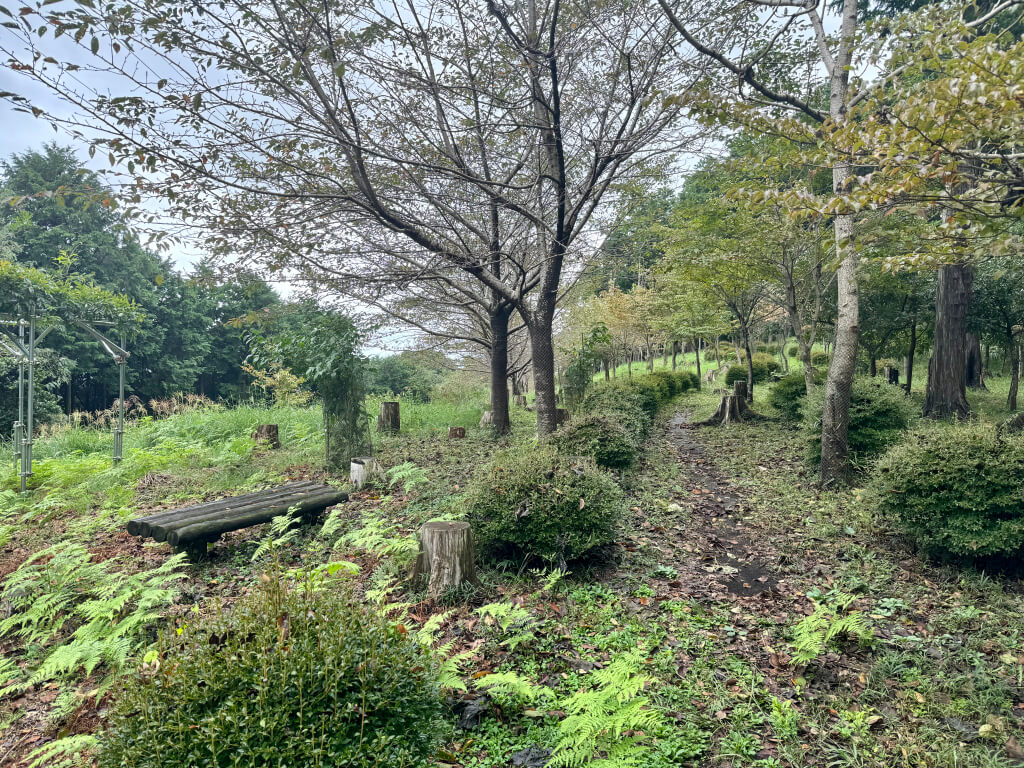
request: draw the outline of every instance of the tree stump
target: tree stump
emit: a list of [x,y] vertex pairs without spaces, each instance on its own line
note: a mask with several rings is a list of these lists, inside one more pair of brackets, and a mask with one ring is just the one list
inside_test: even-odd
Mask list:
[[276,424],[259,424],[251,436],[256,442],[266,444],[266,446],[272,449],[277,449],[281,447],[279,436],[279,426]]
[[515,406],[525,408],[527,405],[527,399],[525,395],[514,395],[513,401]]
[[886,366],[883,370],[883,375],[888,383],[892,385],[899,385],[899,369],[894,367]]
[[745,380],[734,382],[734,389],[732,394],[723,394],[719,407],[710,418],[699,424],[705,426],[717,425],[726,426],[733,423],[739,423],[745,421],[763,418],[748,407],[746,396],[747,389]]
[[400,430],[400,409],[399,402],[395,401],[385,401],[381,403],[378,417],[377,428],[378,433],[383,433],[388,432],[397,434]]
[[450,426],[448,434],[449,439],[461,439],[466,437],[466,431],[465,427]]
[[489,410],[484,412],[483,413],[479,423],[479,427],[482,428],[493,424],[493,412]]
[[420,548],[413,574],[414,579],[427,581],[427,597],[436,600],[447,590],[456,588],[467,581],[477,587],[480,583],[475,570],[475,557],[472,531],[469,523],[457,521],[438,521],[424,524],[419,531]]
[[357,489],[361,488],[371,481],[380,471],[380,464],[372,457],[356,457],[351,459],[350,468],[350,482]]
[[559,426],[568,422],[569,420],[569,411],[564,408],[556,408],[555,414],[556,416],[556,426]]

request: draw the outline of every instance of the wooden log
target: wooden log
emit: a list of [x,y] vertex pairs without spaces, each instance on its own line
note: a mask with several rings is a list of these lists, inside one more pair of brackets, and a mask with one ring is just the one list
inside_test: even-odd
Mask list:
[[514,405],[518,407],[527,407],[527,397],[524,395],[515,395],[513,399]]
[[450,439],[462,439],[466,437],[466,431],[465,427],[449,426],[448,437]]
[[437,521],[424,524],[419,531],[420,548],[413,574],[414,579],[427,581],[427,597],[436,600],[447,590],[457,588],[467,582],[480,587],[475,567],[475,557],[472,531],[469,523],[458,521]]
[[191,541],[212,541],[224,533],[267,522],[278,516],[286,513],[294,505],[298,514],[307,515],[346,500],[348,496],[343,492],[334,490],[305,499],[295,504],[277,504],[260,510],[194,523],[168,532],[166,541],[177,548]]
[[271,449],[279,449],[281,445],[279,437],[279,426],[276,424],[259,424],[251,436],[256,442],[265,444]]
[[357,489],[361,488],[372,481],[374,477],[381,472],[381,468],[378,462],[372,457],[356,457],[351,459],[350,466],[350,482]]
[[569,410],[562,408],[556,408],[555,414],[556,416],[556,426],[559,426],[568,422],[569,420]]
[[487,426],[491,426],[493,423],[493,412],[489,410],[483,412],[479,423],[479,427],[483,428]]
[[140,536],[149,536],[152,525],[161,524],[170,520],[186,517],[200,512],[242,504],[260,498],[292,494],[304,489],[308,490],[322,485],[309,481],[301,481],[274,488],[211,501],[185,507],[180,507],[163,512],[131,520],[126,525],[127,530],[130,534]]
[[400,406],[398,401],[384,401],[380,405],[377,427],[377,433],[393,433],[397,434],[400,430]]
[[243,504],[236,504],[204,511],[195,512],[158,523],[150,524],[148,535],[158,542],[167,540],[171,531],[179,529],[185,526],[259,511],[270,506],[287,508],[324,493],[334,491],[330,486],[314,486],[313,488],[287,494],[276,495],[270,498],[262,497],[248,501]]

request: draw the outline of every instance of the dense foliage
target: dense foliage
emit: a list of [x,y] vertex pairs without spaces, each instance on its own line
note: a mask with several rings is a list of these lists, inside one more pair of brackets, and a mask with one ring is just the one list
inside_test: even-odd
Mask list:
[[[792,422],[799,422],[802,417],[803,404],[807,393],[804,372],[800,370],[791,373],[774,382],[767,396],[767,402],[778,411],[785,420]],[[824,374],[816,369],[813,374],[815,383],[820,385],[824,383]]]
[[876,508],[885,517],[897,521],[928,554],[965,560],[973,560],[994,556],[1010,557],[1019,560],[1024,546],[1024,436],[1000,436],[988,425],[957,425],[913,433],[892,448],[881,458],[872,474],[871,487]]
[[105,768],[138,765],[150,768],[189,766],[197,768],[237,765],[242,755],[244,765],[284,765],[356,767],[388,765],[403,768],[429,765],[442,731],[442,704],[433,664],[419,643],[333,585],[316,582],[291,587],[272,579],[224,615],[195,619],[165,634],[140,671],[126,681],[103,738],[99,764]]
[[637,436],[628,428],[612,416],[601,414],[588,414],[572,422],[556,432],[554,442],[560,452],[570,456],[588,456],[593,458],[599,467],[619,470],[628,468],[636,460],[639,448]]
[[[894,442],[909,425],[914,415],[915,407],[903,390],[878,378],[858,376],[854,378],[852,391],[848,432],[851,464],[856,467],[862,469]],[[825,392],[825,387],[818,387],[805,401],[803,412],[804,426],[809,442],[808,458],[813,466],[820,462],[820,435],[821,415]]]
[[563,455],[552,445],[505,451],[497,455],[474,480],[467,497],[467,518],[472,525],[482,552],[497,558],[515,558],[534,557],[546,563],[561,564],[584,557],[595,549],[614,540],[616,526],[623,510],[622,492],[613,478],[588,460]]

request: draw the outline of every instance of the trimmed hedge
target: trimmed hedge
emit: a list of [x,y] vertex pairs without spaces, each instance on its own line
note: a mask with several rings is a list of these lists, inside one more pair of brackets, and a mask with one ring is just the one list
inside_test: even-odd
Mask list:
[[467,494],[467,519],[471,524],[481,551],[492,557],[521,559],[532,556],[548,563],[559,564],[582,558],[596,548],[614,541],[616,527],[623,510],[623,494],[615,480],[589,460],[561,455],[552,444],[527,447],[498,454],[472,483]]
[[831,357],[822,351],[813,351],[811,355],[811,364],[816,367],[828,365]]
[[101,767],[145,766],[149,768],[216,768],[229,765],[350,766],[382,765],[411,768],[431,765],[447,721],[434,662],[422,646],[381,615],[358,604],[351,595],[328,582],[290,587],[272,578],[226,613],[215,613],[166,632],[159,641],[154,659],[124,681],[100,741],[98,762]]
[[[848,432],[850,462],[856,467],[862,469],[898,439],[917,413],[914,405],[901,388],[887,384],[876,378],[856,376],[853,381]],[[821,448],[821,422],[825,388],[820,386],[805,401],[803,411],[804,428],[808,439],[808,457],[812,467],[820,464]]]
[[994,557],[1010,557],[1020,562],[1024,550],[1024,435],[999,438],[991,428],[972,424],[942,425],[911,435],[888,451],[876,465],[869,488],[877,511],[888,518],[896,520],[927,554],[947,558],[973,560]]
[[[794,371],[776,381],[772,386],[767,397],[767,402],[778,411],[784,419],[793,422],[799,422],[802,417],[802,410],[806,394],[806,386],[803,371]],[[823,384],[825,379],[824,373],[814,368],[814,379],[816,384]]]
[[572,422],[555,433],[554,444],[561,453],[570,456],[581,456],[593,458],[599,467],[619,470],[629,468],[635,461],[638,454],[640,441],[635,433],[626,425],[611,416],[599,413],[592,413]]
[[649,398],[628,386],[616,383],[600,385],[592,389],[585,397],[581,405],[581,411],[590,414],[599,414],[612,419],[623,425],[638,444],[645,437],[650,428],[652,421],[651,413],[648,407]]

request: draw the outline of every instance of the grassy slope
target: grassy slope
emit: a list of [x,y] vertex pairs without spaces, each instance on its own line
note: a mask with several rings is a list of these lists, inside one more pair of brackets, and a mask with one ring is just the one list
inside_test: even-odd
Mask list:
[[[803,446],[799,433],[777,422],[687,431],[707,451],[700,459],[676,449],[677,430],[665,424],[651,437],[642,464],[624,479],[631,503],[618,546],[602,560],[542,590],[537,576],[502,564],[485,567],[481,592],[450,596],[444,637],[470,656],[462,666],[471,696],[480,672],[513,670],[554,690],[551,701],[534,703],[497,695],[478,730],[453,732],[448,748],[455,763],[476,768],[504,768],[513,752],[533,746],[551,747],[557,740],[566,695],[591,685],[593,673],[623,653],[638,652],[653,683],[647,693],[666,722],[643,766],[679,766],[1010,766],[1023,712],[1019,619],[1024,603],[1016,580],[922,564],[884,522],[872,520],[855,490],[822,495],[801,466]],[[130,541],[115,529],[137,510],[271,483],[287,476],[314,476],[320,469],[319,419],[315,411],[246,409],[179,416],[129,431],[124,465],[111,470],[104,456],[110,436],[96,432],[61,434],[39,443],[41,487],[27,508],[13,493],[0,496],[8,540],[0,551],[3,573],[58,536],[83,541],[113,568],[152,567],[167,557],[167,546]],[[458,517],[464,483],[497,445],[487,433],[472,427],[480,410],[403,404],[404,435],[378,439],[378,455],[386,467],[405,466],[404,481],[363,492],[336,512],[337,534],[326,538],[310,527],[278,554],[289,565],[341,558],[356,562],[367,599],[417,601],[402,585],[416,527],[431,517]],[[170,615],[210,610],[242,593],[267,563],[251,560],[266,532],[253,528],[219,541],[209,562],[188,568]],[[844,642],[807,668],[789,663],[793,626],[812,609],[807,592],[852,591],[878,638],[872,649]],[[26,754],[25,736],[93,731],[99,723],[92,701],[83,700],[75,711],[54,713],[53,692],[89,688],[96,680],[79,674],[2,704],[0,757]],[[728,562],[744,548],[755,550],[775,588],[766,596],[736,596],[720,585]],[[508,635],[475,614],[481,603],[513,600],[532,615],[525,641],[510,650]],[[256,452],[246,435],[260,422],[279,422],[285,446],[280,452]],[[724,528],[715,493],[737,493],[741,531]],[[686,395],[679,406],[701,419],[714,408],[714,394]],[[510,443],[533,440],[532,414],[516,409]],[[7,637],[2,650],[24,665],[34,652]],[[447,441],[440,433],[452,422],[471,427],[466,441]],[[980,412],[997,414],[1000,392],[974,397]],[[708,465],[717,465],[722,486],[717,492],[706,488]],[[11,488],[14,477],[0,474],[0,488]],[[418,621],[427,619],[430,606],[419,606]]]

